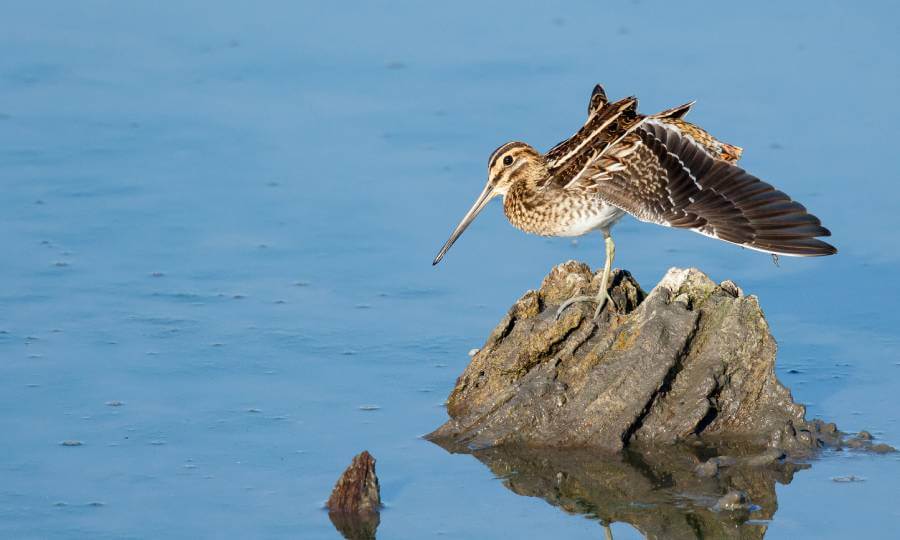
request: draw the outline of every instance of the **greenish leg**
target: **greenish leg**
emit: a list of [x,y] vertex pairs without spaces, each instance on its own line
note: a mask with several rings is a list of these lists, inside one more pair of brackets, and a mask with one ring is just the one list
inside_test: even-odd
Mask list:
[[601,282],[597,297],[597,307],[594,314],[595,320],[599,315],[607,300],[615,307],[615,303],[609,295],[608,290],[609,280],[611,273],[612,265],[615,255],[615,245],[610,235],[607,234],[605,238],[606,256],[603,274],[601,278]]
[[608,288],[612,265],[615,254],[615,245],[609,233],[604,233],[605,238],[606,256],[600,287],[596,296],[592,296],[584,295],[571,298],[562,303],[557,310],[556,317],[558,319],[566,308],[576,302],[589,301],[594,301],[598,303],[594,315],[595,320],[608,300],[614,307],[615,304],[608,292]]

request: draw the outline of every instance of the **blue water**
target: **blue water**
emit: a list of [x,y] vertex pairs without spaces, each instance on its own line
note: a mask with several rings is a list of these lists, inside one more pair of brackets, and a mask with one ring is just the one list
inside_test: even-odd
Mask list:
[[[777,373],[809,411],[850,431],[868,429],[887,442],[900,443],[900,286],[896,278],[900,264],[900,168],[892,129],[900,120],[900,10],[895,3],[776,2],[740,6],[637,1],[603,4],[579,2],[555,9],[538,2],[491,4],[232,2],[4,2],[0,36],[0,236],[4,252],[0,275],[0,538],[140,538],[261,537],[338,538],[321,506],[342,468],[363,448],[375,454],[385,502],[379,538],[599,538],[598,523],[511,492],[472,456],[451,455],[419,438],[445,420],[443,401],[469,358],[512,302],[557,263],[573,257],[602,264],[600,239],[540,239],[513,230],[494,204],[434,269],[430,260],[484,184],[487,155],[506,140],[521,139],[546,150],[581,125],[591,87],[601,81],[612,98],[636,93],[646,113],[698,99],[690,118],[725,140],[745,147],[744,166],[801,200],[833,230],[838,257],[772,262],[768,257],[687,233],[626,220],[616,228],[618,261],[649,288],[672,266],[696,266],[759,296],[780,347]],[[778,490],[778,508],[766,538],[886,536],[899,522],[900,457],[846,453],[826,456]],[[629,525],[616,523],[615,538],[639,537]],[[867,480],[850,484],[830,480],[852,474]]]

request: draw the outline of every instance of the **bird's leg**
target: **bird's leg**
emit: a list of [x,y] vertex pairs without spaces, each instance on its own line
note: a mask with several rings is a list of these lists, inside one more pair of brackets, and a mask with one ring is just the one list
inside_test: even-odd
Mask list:
[[594,314],[595,319],[598,317],[607,300],[614,306],[616,305],[610,296],[607,289],[613,260],[615,253],[615,246],[613,240],[608,232],[604,232],[606,251],[606,257],[600,287],[596,296],[592,296],[584,295],[572,297],[561,304],[557,310],[556,317],[558,319],[566,308],[572,304],[577,302],[588,301],[596,301],[598,305]]
[[614,540],[613,538],[612,531],[610,527],[610,523],[602,522],[602,525],[604,529],[604,534],[605,540]]
[[607,300],[615,307],[615,303],[609,295],[608,289],[609,279],[611,272],[612,265],[615,255],[615,245],[610,235],[607,233],[605,237],[606,256],[600,287],[597,296],[597,307],[594,314],[595,319],[598,317]]

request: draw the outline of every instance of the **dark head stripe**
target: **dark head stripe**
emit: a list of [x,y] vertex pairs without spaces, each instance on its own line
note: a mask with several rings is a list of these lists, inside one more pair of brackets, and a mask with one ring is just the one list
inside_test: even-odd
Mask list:
[[499,157],[508,151],[514,148],[521,147],[529,147],[526,143],[515,141],[504,144],[496,149],[491,155],[489,159],[489,169],[493,167]]

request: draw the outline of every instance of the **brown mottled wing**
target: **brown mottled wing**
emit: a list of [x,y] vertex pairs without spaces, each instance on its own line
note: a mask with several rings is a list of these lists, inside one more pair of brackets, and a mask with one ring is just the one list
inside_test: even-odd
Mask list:
[[598,86],[591,101],[588,120],[582,128],[570,138],[560,143],[546,153],[546,160],[549,172],[548,179],[543,187],[566,187],[594,161],[642,121],[643,117],[637,113],[637,98],[629,97],[613,103],[606,103],[602,89]]
[[593,176],[594,188],[600,197],[643,221],[679,228],[687,228],[708,236],[765,252],[798,256],[817,256],[837,253],[834,247],[816,238],[831,235],[817,217],[808,213],[804,206],[737,166],[714,155],[675,125],[653,118],[646,120],[625,139],[598,161]]
[[694,141],[702,146],[711,154],[719,159],[732,163],[736,163],[741,157],[743,150],[741,147],[735,146],[718,140],[700,127],[679,118],[661,118],[660,121],[675,128],[683,134],[688,134]]
[[683,119],[693,105],[693,101],[683,105],[667,110],[653,116],[652,118],[667,125],[671,125],[683,134],[689,135],[694,141],[702,146],[713,156],[731,163],[736,163],[742,156],[743,148],[719,141],[705,130]]

